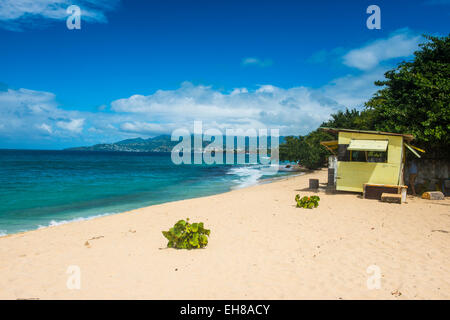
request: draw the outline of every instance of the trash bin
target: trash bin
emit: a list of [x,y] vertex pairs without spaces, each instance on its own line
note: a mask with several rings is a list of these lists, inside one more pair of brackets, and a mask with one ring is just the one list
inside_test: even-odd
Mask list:
[[318,189],[319,187],[319,179],[309,179],[309,189]]

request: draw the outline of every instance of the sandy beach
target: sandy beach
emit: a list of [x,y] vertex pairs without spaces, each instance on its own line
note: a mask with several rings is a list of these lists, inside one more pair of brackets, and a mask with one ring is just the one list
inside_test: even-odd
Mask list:
[[[435,201],[409,197],[406,204],[389,204],[361,198],[358,194],[326,194],[324,189],[317,192],[321,199],[319,208],[311,210],[295,208],[295,194],[308,195],[315,194],[307,190],[309,178],[316,177],[324,184],[327,179],[326,169],[308,174],[212,196],[174,202],[143,208],[120,214],[57,226],[0,238],[0,299],[450,299],[450,199]],[[160,232],[170,228],[178,220],[187,217],[193,222],[203,221],[212,232],[206,249],[186,251],[166,248],[167,241]],[[81,273],[81,289],[67,289],[68,266],[79,266]],[[367,282],[375,268],[379,268],[381,275],[380,288],[368,289]]]

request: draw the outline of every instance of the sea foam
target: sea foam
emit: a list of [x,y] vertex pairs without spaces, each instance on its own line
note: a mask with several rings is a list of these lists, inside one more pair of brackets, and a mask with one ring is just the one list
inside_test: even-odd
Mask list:
[[226,174],[232,175],[236,175],[237,179],[232,180],[238,185],[232,189],[238,189],[247,187],[252,186],[258,184],[259,179],[263,176],[263,172],[261,170],[261,166],[257,165],[252,166],[248,166],[231,168]]
[[62,220],[56,221],[58,220],[52,220],[47,224],[49,225],[39,225],[38,229],[39,229],[56,226],[65,224],[73,222],[77,222],[90,220],[101,217],[116,214],[114,213],[105,213],[103,214],[96,215],[92,216],[84,217],[73,218],[75,219]]

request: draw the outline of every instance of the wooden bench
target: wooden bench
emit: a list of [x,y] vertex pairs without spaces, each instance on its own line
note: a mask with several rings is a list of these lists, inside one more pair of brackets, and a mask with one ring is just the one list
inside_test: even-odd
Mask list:
[[374,184],[368,183],[363,185],[363,197],[367,199],[375,199],[380,200],[383,193],[390,194],[396,194],[401,195],[401,203],[406,202],[407,186],[401,185]]

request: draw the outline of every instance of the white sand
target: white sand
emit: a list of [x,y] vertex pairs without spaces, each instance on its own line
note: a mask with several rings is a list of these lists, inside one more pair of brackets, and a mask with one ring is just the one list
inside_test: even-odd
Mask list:
[[[313,193],[301,190],[307,187],[309,178],[318,177],[322,183],[326,181],[326,170],[315,173],[208,197],[169,203],[135,210],[127,213],[47,228],[0,238],[0,298],[7,299],[110,299],[318,299],[450,299],[450,199],[436,201],[408,198],[408,203],[400,205],[362,199],[356,194],[327,195],[320,191],[320,207],[312,210],[294,208],[295,194],[307,195]],[[211,231],[210,243],[206,249],[190,250],[163,249],[167,242],[160,231],[169,229],[178,219],[190,217],[192,222],[203,221]],[[81,271],[81,290],[69,290],[66,285],[69,275],[65,273],[70,265],[78,265]],[[372,265],[379,266],[381,273],[381,288],[369,290],[366,281],[372,275],[365,272]]]

